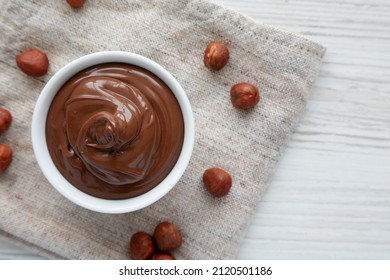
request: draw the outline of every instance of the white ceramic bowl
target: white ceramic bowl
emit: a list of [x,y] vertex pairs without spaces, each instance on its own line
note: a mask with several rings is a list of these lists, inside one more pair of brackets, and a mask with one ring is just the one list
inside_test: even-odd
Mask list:
[[[49,81],[43,89],[37,101],[34,111],[32,121],[32,143],[34,152],[38,163],[43,173],[49,182],[64,196],[78,205],[91,210],[104,213],[125,213],[135,211],[148,206],[160,199],[170,191],[180,179],[188,165],[193,150],[195,132],[193,115],[190,103],[183,89],[174,77],[160,65],[149,59],[139,55],[127,52],[113,51],[105,51],[91,54],[81,57],[71,62],[57,72]],[[106,63],[111,63],[114,62],[125,63],[141,67],[157,75],[161,80],[165,82],[175,95],[181,108],[184,120],[184,140],[182,150],[176,164],[169,174],[161,183],[151,190],[139,196],[133,198],[118,200],[111,200],[99,198],[89,195],[81,191],[68,182],[57,169],[52,160],[47,147],[45,129],[47,116],[49,108],[53,99],[62,85],[78,72],[91,66]]]

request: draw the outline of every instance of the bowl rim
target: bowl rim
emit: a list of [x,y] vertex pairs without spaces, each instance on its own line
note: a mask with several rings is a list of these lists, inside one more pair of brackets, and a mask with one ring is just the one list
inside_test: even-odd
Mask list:
[[[35,157],[41,170],[51,185],[65,197],[74,203],[82,207],[96,212],[112,214],[116,214],[132,212],[146,207],[157,201],[168,193],[177,183],[184,173],[189,163],[193,150],[195,138],[195,127],[193,114],[190,102],[184,90],[174,76],[160,65],[152,60],[141,55],[129,52],[119,51],[103,51],[85,55],[70,62],[55,73],[46,84],[40,93],[33,112],[31,130],[32,144]],[[49,153],[46,140],[46,121],[49,108],[55,96],[62,85],[77,73],[89,67],[106,63],[125,63],[141,67],[151,72],[161,79],[171,90],[174,94],[178,102],[181,109],[184,121],[184,136],[182,150],[176,163],[166,178],[155,187],[144,194],[131,198],[115,200],[106,199],[95,197],[81,191],[71,184],[57,169]]]

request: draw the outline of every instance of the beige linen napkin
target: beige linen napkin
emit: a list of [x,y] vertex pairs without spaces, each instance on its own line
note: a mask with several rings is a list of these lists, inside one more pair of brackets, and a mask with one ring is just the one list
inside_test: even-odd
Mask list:
[[[235,12],[203,0],[141,1],[112,1],[100,0],[90,1],[80,10],[72,10],[65,1],[37,1],[15,0],[0,2],[0,106],[8,108],[14,115],[12,126],[0,137],[0,142],[10,145],[14,151],[14,160],[6,173],[0,175],[0,233],[14,241],[33,248],[53,258],[85,259],[129,259],[128,243],[132,234],[140,230],[152,233],[156,223],[166,220],[171,221],[181,229],[184,240],[182,247],[172,253],[179,259],[233,259],[247,227],[279,159],[280,155],[302,112],[318,72],[325,48],[302,37],[262,25]],[[185,89],[193,108],[196,125],[196,139],[192,159],[182,179],[168,195],[150,207],[130,214],[112,215],[96,213],[77,206],[60,195],[46,180],[39,169],[33,154],[30,135],[31,118],[35,103],[42,88],[54,73],[70,61],[86,54],[104,50],[120,50],[138,53],[156,61],[173,74]],[[40,78],[32,78],[22,73],[16,66],[14,59],[17,53],[33,47],[46,52],[50,61],[50,73]],[[231,172],[234,182],[230,195],[217,199],[213,198],[205,191],[201,179],[204,169],[213,166],[221,167]],[[262,100],[254,110],[241,111],[231,107],[229,91],[232,85],[244,81],[259,85]],[[203,64],[203,52],[209,41],[223,41],[229,46],[231,57],[226,67],[218,72],[208,71]]]

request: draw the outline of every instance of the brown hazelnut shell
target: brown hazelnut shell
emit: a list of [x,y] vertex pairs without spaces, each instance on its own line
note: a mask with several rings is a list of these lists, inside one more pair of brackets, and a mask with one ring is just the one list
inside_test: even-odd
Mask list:
[[74,9],[76,9],[80,8],[85,4],[86,0],[66,0],[70,6]]
[[47,73],[49,65],[49,62],[47,57],[46,54],[36,49],[30,49],[18,54],[16,57],[16,62],[21,71],[30,76],[34,77],[38,77],[43,75]]
[[152,260],[176,260],[174,256],[172,254],[165,252],[161,252],[159,253],[155,253],[152,258]]
[[156,227],[154,233],[154,237],[158,248],[162,251],[167,251],[176,249],[181,246],[182,242],[182,236],[180,232],[172,223],[168,222],[160,222]]
[[7,110],[3,108],[0,108],[0,134],[4,132],[4,131],[8,129],[12,122],[12,117],[11,113]]
[[223,68],[227,63],[229,58],[229,51],[227,47],[224,43],[218,42],[210,42],[204,52],[204,65],[208,68],[212,70],[219,70]]
[[240,83],[236,84],[232,87],[230,92],[232,105],[237,108],[242,109],[248,109],[252,108],[256,106],[260,100],[260,96],[258,88],[254,85],[249,83],[243,82],[244,83]]
[[0,144],[0,174],[6,172],[4,171],[8,168],[12,161],[12,157],[13,151],[12,153],[12,148],[7,145],[3,144]]
[[220,197],[224,196],[228,194],[231,188],[232,184],[232,179],[229,173],[222,169],[217,167],[213,167],[211,168],[206,170],[203,175],[203,182],[206,188],[209,192],[209,193],[215,197]]
[[152,236],[145,232],[136,232],[131,238],[130,243],[130,254],[132,259],[135,260],[145,260],[150,259],[155,252],[156,248],[154,241]]

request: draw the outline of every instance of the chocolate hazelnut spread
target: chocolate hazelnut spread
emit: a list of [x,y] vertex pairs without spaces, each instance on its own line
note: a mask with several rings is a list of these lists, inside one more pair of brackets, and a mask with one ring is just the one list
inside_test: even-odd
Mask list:
[[174,95],[167,85],[154,74],[140,67],[118,63],[97,65],[81,71],[65,83],[54,98],[48,113],[46,125],[46,138],[49,151],[54,163],[60,172],[69,182],[82,191],[97,197],[109,199],[123,199],[137,196],[150,190],[160,183],[174,167],[182,148],[184,133],[184,122],[180,107]]

